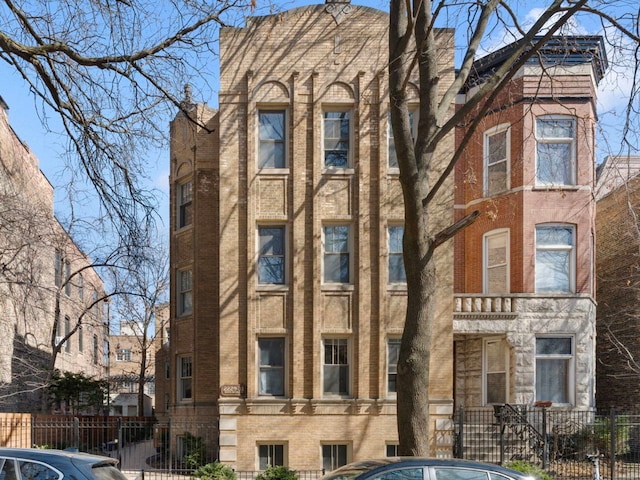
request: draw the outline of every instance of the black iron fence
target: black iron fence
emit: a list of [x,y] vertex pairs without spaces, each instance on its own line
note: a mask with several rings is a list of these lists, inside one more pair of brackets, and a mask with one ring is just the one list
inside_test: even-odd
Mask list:
[[606,412],[566,410],[518,405],[500,405],[493,408],[461,409],[456,413],[454,435],[455,441],[454,456],[499,464],[521,461],[533,463],[548,471],[556,478],[579,479],[591,479],[596,465],[603,478],[610,480],[640,479],[640,412],[618,412],[614,409]]

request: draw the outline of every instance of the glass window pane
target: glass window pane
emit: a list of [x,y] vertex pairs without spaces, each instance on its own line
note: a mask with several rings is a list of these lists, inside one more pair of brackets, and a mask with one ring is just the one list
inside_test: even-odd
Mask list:
[[541,337],[536,339],[536,355],[572,355],[572,339],[569,337]]
[[378,475],[371,477],[374,480],[423,480],[423,468],[402,468],[400,469],[386,471]]
[[259,111],[259,151],[258,160],[260,168],[285,168],[285,111]]
[[555,403],[568,403],[568,378],[569,359],[549,359],[539,358],[536,362],[536,401],[552,401]]
[[536,254],[536,292],[570,292],[570,259],[569,252],[565,251],[538,251]]
[[436,480],[488,480],[488,474],[486,471],[482,471],[450,467],[451,468],[440,467],[442,468],[435,468]]
[[537,174],[538,183],[549,184],[567,185],[572,183],[571,172],[571,145],[559,143],[539,143],[537,150],[538,157]]

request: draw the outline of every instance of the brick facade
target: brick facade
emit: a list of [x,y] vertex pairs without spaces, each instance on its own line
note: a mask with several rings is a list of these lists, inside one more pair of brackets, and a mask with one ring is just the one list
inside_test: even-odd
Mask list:
[[[0,97],[0,203],[3,207],[0,220],[0,334],[3,340],[3,348],[0,357],[1,398],[7,399],[0,404],[0,410],[7,412],[38,412],[40,408],[40,390],[33,386],[42,384],[46,368],[50,368],[57,293],[60,299],[59,328],[55,335],[60,339],[66,335],[67,323],[71,329],[82,315],[83,328],[64,343],[54,363],[57,369],[102,378],[106,376],[104,350],[108,336],[102,302],[90,309],[95,298],[102,298],[104,294],[103,283],[96,271],[90,267],[90,261],[56,219],[53,210],[53,188],[39,168],[38,160],[12,129],[9,122],[8,107]],[[59,261],[61,279],[71,279],[57,285],[54,279],[56,257]],[[97,340],[97,350],[92,349],[94,335]]]
[[[387,13],[351,4],[348,12],[338,16],[329,4],[296,8],[277,15],[249,18],[244,28],[223,28],[220,39],[220,89],[218,110],[189,102],[189,114],[200,122],[190,122],[183,112],[171,124],[172,233],[171,238],[172,291],[170,352],[171,376],[169,416],[217,422],[219,459],[241,471],[259,469],[262,445],[282,445],[285,464],[297,470],[323,468],[326,446],[345,446],[347,461],[384,456],[397,441],[394,393],[388,392],[388,342],[401,336],[406,306],[406,286],[390,283],[388,228],[403,223],[403,205],[397,170],[388,165]],[[531,123],[538,114],[553,111],[543,102],[526,102],[534,81],[531,70],[516,79],[507,95],[521,99],[486,119],[483,128],[505,121],[512,123],[511,188],[507,194],[486,199],[471,178],[482,178],[483,136],[479,133],[431,212],[442,227],[477,207],[483,217],[456,240],[438,249],[438,298],[429,396],[433,435],[431,442],[433,455],[451,455],[451,419],[455,400],[458,405],[487,406],[482,395],[484,338],[504,341],[511,357],[509,402],[533,403],[535,396],[535,344],[537,331],[575,337],[578,390],[571,397],[576,406],[592,406],[593,384],[583,380],[593,375],[593,283],[591,257],[593,206],[589,199],[593,178],[592,133],[577,139],[579,167],[575,186],[568,189],[532,189],[535,149]],[[575,291],[565,295],[536,295],[534,289],[535,225],[548,222],[568,222],[577,226]],[[508,295],[486,296],[500,308],[483,309],[482,234],[498,228],[510,228],[511,274]],[[583,66],[559,79],[562,88],[546,84],[541,91],[570,98],[567,110],[586,132],[593,132],[593,82]],[[271,285],[259,282],[261,250],[259,230],[270,226],[286,237],[282,281]],[[325,167],[325,112],[349,112],[348,157],[343,168]],[[260,114],[284,111],[283,165],[261,168]],[[326,227],[348,227],[348,282],[326,282]],[[260,340],[284,339],[284,385],[280,395],[266,395],[260,388],[269,371],[262,368]],[[327,358],[334,341],[346,345],[349,377],[342,395],[326,394]],[[453,30],[439,30],[441,88],[453,82]],[[440,159],[450,158],[456,139],[452,136],[441,143]],[[409,96],[418,101],[417,86],[409,85]],[[193,196],[186,204],[182,194],[191,188]],[[192,209],[192,219],[184,224],[186,210]],[[190,274],[192,290],[183,291]],[[192,307],[184,308],[192,294]]]

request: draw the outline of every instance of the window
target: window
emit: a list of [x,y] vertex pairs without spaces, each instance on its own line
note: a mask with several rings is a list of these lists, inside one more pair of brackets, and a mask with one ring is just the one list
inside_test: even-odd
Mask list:
[[81,353],[83,352],[83,330],[81,325],[78,329],[77,333],[78,335],[78,352]]
[[280,396],[284,395],[284,338],[262,338],[258,340],[259,360],[259,395],[269,395]]
[[129,349],[117,349],[116,354],[116,361],[131,361],[131,350]]
[[[400,467],[387,470],[371,477],[371,480],[424,480],[425,476],[424,468],[420,467],[406,468],[408,467]],[[476,480],[488,480],[485,474],[484,478],[480,477]],[[426,478],[429,478],[428,473]],[[460,480],[466,480],[465,478]]]
[[349,366],[348,343],[347,339],[324,339],[323,390],[325,394],[334,395],[349,395]]
[[536,401],[549,401],[562,404],[573,404],[573,399],[574,368],[573,345],[573,339],[569,337],[537,337],[536,342]]
[[325,471],[331,471],[347,464],[347,444],[324,444],[322,447],[322,466]]
[[56,288],[62,286],[62,277],[63,267],[62,252],[58,249],[55,250],[54,269],[54,280]]
[[65,276],[64,280],[65,284],[64,291],[65,289],[65,295],[70,296],[71,294],[71,284],[70,280],[71,276],[71,271],[70,262],[65,260],[64,264],[65,270]]
[[285,226],[263,226],[258,227],[259,247],[258,270],[258,283],[263,284],[285,284]]
[[346,111],[324,111],[324,167],[348,168],[350,160],[350,112]]
[[258,446],[259,470],[264,470],[271,466],[284,466],[284,445],[280,444],[266,444]]
[[494,339],[484,339],[483,377],[484,397],[484,401],[486,405],[497,404],[503,404],[507,402],[508,396],[508,387],[507,376],[509,368],[508,356],[509,352],[507,343],[502,339]]
[[188,181],[177,185],[177,199],[178,217],[177,222],[178,228],[182,228],[192,224],[193,219],[192,200],[192,181]]
[[169,411],[170,405],[170,398],[168,393],[165,393],[164,398],[164,411],[167,412]]
[[19,477],[23,480],[58,480],[62,476],[51,467],[43,463],[24,460],[18,460],[18,462],[20,473]]
[[509,232],[505,230],[501,231],[487,233],[484,237],[484,294],[498,294],[509,293],[510,289],[509,280]]
[[348,225],[332,225],[324,227],[324,260],[323,264],[324,270],[323,278],[325,283],[350,283],[350,254],[349,250],[350,244],[350,230]]
[[179,400],[188,400],[192,399],[192,360],[190,356],[186,356],[184,357],[179,357],[178,362],[179,379],[178,380],[178,396]]
[[397,369],[401,340],[397,338],[395,339],[388,339],[387,344],[387,392],[394,395],[397,391],[396,387]]
[[391,284],[406,283],[406,275],[403,257],[403,243],[404,226],[388,226],[388,282]]
[[99,349],[98,336],[94,333],[93,338],[92,360],[92,361],[94,365],[98,365]]
[[434,467],[435,480],[489,480],[487,479],[496,480],[509,480],[508,477],[498,474],[495,475],[487,471],[482,471],[474,469],[455,467]]
[[508,125],[501,125],[491,129],[485,133],[484,140],[484,188],[485,196],[492,196],[506,191],[509,187],[509,177],[510,130]]
[[259,124],[259,143],[258,168],[286,168],[285,145],[285,134],[286,130],[285,123],[286,116],[284,110],[262,110],[258,112]]
[[164,367],[165,375],[165,380],[169,380],[170,378],[170,363],[168,359],[166,360],[165,361],[165,369]]
[[178,292],[178,315],[181,315],[191,313],[192,309],[192,271],[188,269],[178,271],[178,286],[177,284]]
[[[392,129],[391,120],[391,115],[389,112],[387,121],[388,127],[388,168],[399,168],[395,144],[395,141]],[[412,139],[415,139],[417,122],[414,120],[417,116],[417,109],[409,109],[409,124],[411,132]]]
[[399,456],[398,453],[399,444],[388,443],[386,445],[385,453],[386,457],[395,457]]
[[537,162],[536,173],[536,185],[575,185],[575,142],[576,136],[575,119],[567,117],[544,116],[536,119]]
[[84,300],[84,279],[82,273],[78,273],[78,296],[80,300]]
[[65,338],[67,338],[65,342],[65,352],[70,354],[71,350],[71,341],[70,343],[68,336],[69,338],[71,327],[71,321],[69,317],[65,316],[64,320],[64,324]]
[[536,292],[571,293],[574,288],[574,227],[565,225],[547,225],[536,227],[536,249],[535,272]]

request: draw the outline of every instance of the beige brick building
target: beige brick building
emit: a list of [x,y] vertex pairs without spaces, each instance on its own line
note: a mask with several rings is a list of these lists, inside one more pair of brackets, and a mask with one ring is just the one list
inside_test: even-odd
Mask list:
[[[4,340],[0,355],[0,411],[37,412],[41,409],[40,395],[45,384],[45,372],[51,369],[53,346],[59,344],[60,350],[55,360],[55,368],[65,371],[81,373],[101,379],[106,377],[108,333],[103,307],[104,288],[102,280],[91,266],[91,261],[78,247],[59,223],[53,213],[53,188],[39,168],[38,160],[12,129],[9,122],[8,105],[0,98],[0,240],[0,337]],[[71,333],[81,317],[83,328]],[[58,327],[54,328],[57,306],[59,306]]]
[[[388,137],[387,13],[342,2],[329,2],[268,16],[248,18],[245,28],[223,28],[220,39],[220,90],[218,110],[186,100],[193,123],[182,113],[171,123],[171,348],[162,354],[172,373],[165,404],[157,412],[174,420],[194,418],[217,425],[218,458],[240,470],[260,470],[268,464],[285,464],[297,470],[331,469],[348,461],[394,454],[397,446],[395,368],[407,301],[402,260],[403,206],[392,140]],[[534,403],[538,398],[535,376],[537,338],[561,338],[559,349],[571,344],[570,375],[574,393],[561,406],[584,406],[593,404],[593,344],[592,212],[594,87],[602,72],[586,60],[576,69],[563,70],[562,77],[578,87],[574,105],[555,111],[532,100],[526,108],[521,100],[529,97],[527,77],[541,70],[524,70],[512,92],[520,96],[502,113],[487,119],[485,133],[512,121],[510,183],[488,195],[463,176],[470,167],[483,171],[483,133],[479,134],[457,176],[437,203],[443,225],[480,204],[484,220],[455,242],[449,242],[438,251],[438,302],[430,395],[433,455],[452,455],[451,419],[455,405],[484,406],[505,402]],[[531,133],[536,116],[560,114],[573,111],[570,122],[581,135],[571,140],[572,184],[535,186],[535,163],[536,143]],[[569,251],[573,271],[543,292],[535,286],[535,227],[572,223],[557,234],[580,231]],[[492,273],[493,284],[483,288],[483,238],[511,229],[507,281]],[[453,30],[438,30],[442,88],[453,80]],[[484,368],[495,346],[509,363],[500,370]],[[518,206],[500,211],[500,225],[485,221],[500,201]],[[442,159],[447,159],[456,139],[442,142]],[[412,84],[408,93],[418,101],[417,87]],[[484,396],[488,387],[503,389]]]

